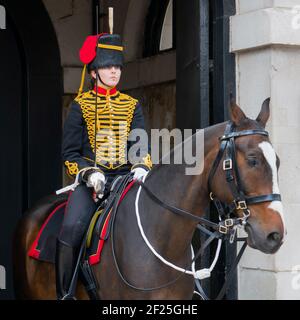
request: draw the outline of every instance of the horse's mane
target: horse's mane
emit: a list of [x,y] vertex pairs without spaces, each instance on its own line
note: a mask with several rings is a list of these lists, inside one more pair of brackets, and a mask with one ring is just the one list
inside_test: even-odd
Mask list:
[[[204,140],[205,145],[210,143],[211,139],[218,139],[223,133],[225,125],[231,120],[227,120],[227,121],[220,123],[215,124],[202,129],[200,130],[204,130],[205,140],[205,142]],[[169,157],[172,159],[177,148],[182,148],[182,147],[185,143],[191,139],[195,140],[198,131],[192,135],[184,140],[176,146],[173,148],[168,153],[164,155],[159,159],[159,163],[153,165],[153,169],[149,172],[148,177],[150,176],[158,170],[163,166],[163,159]],[[236,127],[236,131],[240,131],[252,129],[265,129],[255,120],[247,117],[237,126]]]

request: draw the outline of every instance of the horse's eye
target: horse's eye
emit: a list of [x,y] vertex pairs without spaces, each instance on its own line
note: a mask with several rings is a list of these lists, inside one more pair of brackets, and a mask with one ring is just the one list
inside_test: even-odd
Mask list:
[[258,161],[256,158],[250,158],[246,160],[248,161],[247,162],[250,167],[256,167],[257,166],[259,162]]

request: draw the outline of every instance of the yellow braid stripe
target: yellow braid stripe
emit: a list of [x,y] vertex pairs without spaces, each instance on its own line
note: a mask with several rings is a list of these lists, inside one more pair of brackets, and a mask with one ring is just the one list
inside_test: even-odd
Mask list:
[[72,175],[77,175],[78,171],[79,171],[78,166],[79,165],[75,162],[73,162],[65,161],[65,164],[67,168],[69,174]]
[[110,45],[102,44],[98,44],[98,46],[99,48],[108,49],[120,51],[122,51],[125,49],[121,46]]
[[[96,155],[97,163],[106,168],[114,169],[126,163],[125,154],[126,150],[125,145],[127,141],[129,134],[134,112],[137,102],[138,101],[127,95],[119,93],[119,97],[108,99],[101,97],[100,98],[97,111],[96,124]],[[93,152],[95,152],[95,96],[94,92],[91,90],[78,96],[75,100],[81,107],[83,117],[86,123],[90,145]],[[109,164],[103,164],[102,161],[107,161]]]

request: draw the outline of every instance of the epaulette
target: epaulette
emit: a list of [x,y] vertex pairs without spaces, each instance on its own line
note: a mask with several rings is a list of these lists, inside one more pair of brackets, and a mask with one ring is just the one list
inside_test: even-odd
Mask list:
[[133,98],[133,97],[130,96],[126,94],[122,93],[120,93],[119,98],[122,102],[122,100],[124,101],[128,100],[136,103],[138,102],[138,100]]
[[90,91],[83,92],[77,95],[75,99],[74,100],[79,103],[84,100],[88,100],[95,99],[94,95],[92,94],[92,90],[88,90]]

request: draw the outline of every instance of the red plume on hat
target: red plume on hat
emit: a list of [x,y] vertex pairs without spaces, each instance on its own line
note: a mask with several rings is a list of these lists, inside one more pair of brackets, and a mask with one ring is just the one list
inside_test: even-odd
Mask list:
[[81,61],[85,64],[88,64],[92,62],[96,56],[96,52],[98,40],[99,38],[108,33],[103,33],[96,35],[88,36],[84,42],[79,52],[79,56]]

